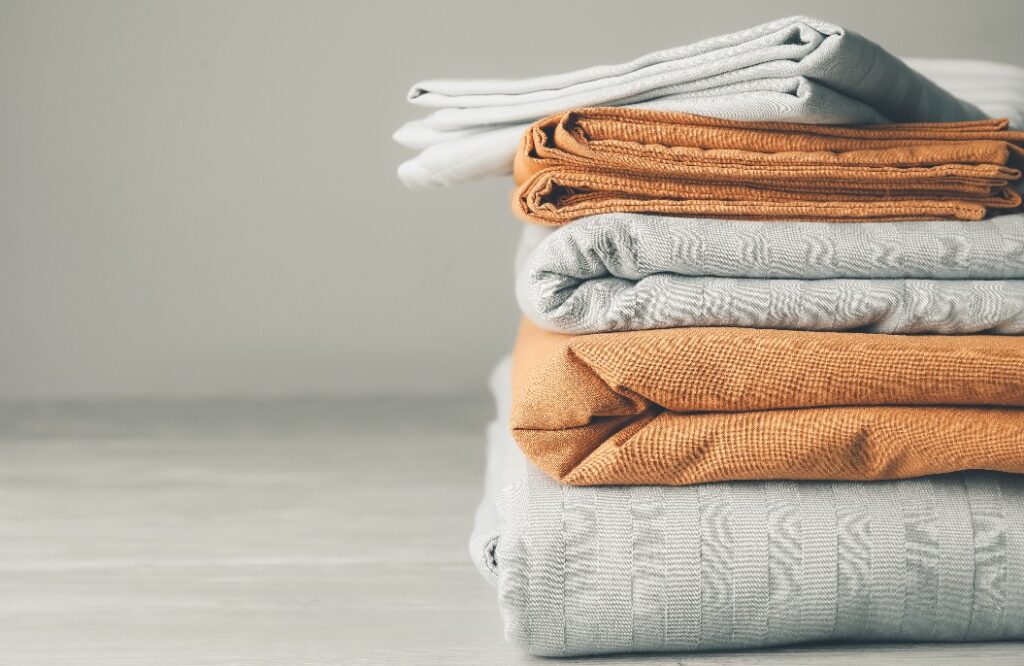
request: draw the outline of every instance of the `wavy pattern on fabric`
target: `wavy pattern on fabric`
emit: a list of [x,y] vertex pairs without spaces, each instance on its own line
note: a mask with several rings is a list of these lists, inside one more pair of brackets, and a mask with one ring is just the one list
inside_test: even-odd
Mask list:
[[910,480],[868,483],[756,481],[681,487],[644,486],[579,488],[558,484],[525,462],[504,426],[509,414],[509,365],[506,360],[491,377],[499,408],[498,420],[488,431],[487,491],[478,511],[469,548],[481,573],[495,585],[508,639],[531,653],[555,657],[625,652],[736,649],[819,641],[951,641],[1024,639],[1024,477],[996,473],[970,472]]
[[524,225],[516,271],[516,293],[522,311],[543,329],[572,334],[692,326],[733,326],[828,331],[854,330],[882,333],[967,334],[971,333],[1024,335],[1024,214],[1014,213],[979,222],[914,222],[858,224],[735,221],[631,214],[611,214],[585,218],[553,231],[534,225]]
[[976,106],[960,101],[866,38],[828,22],[806,17],[789,17],[676,48],[655,52],[624,64],[593,67],[573,72],[518,80],[429,80],[414,85],[408,101],[434,111],[395,132],[397,142],[423,152],[399,167],[399,177],[410,187],[448,186],[476,178],[510,173],[516,144],[526,125],[544,116],[583,106],[633,106],[740,120],[808,122],[822,124],[858,124],[915,121],[962,121],[984,117]]

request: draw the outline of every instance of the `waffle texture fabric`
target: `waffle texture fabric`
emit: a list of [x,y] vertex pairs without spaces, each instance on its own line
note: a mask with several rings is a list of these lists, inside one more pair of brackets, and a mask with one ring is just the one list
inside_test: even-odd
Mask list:
[[861,482],[731,482],[676,487],[654,486],[575,487],[557,483],[525,461],[509,436],[508,364],[498,367],[492,382],[498,397],[499,418],[488,430],[487,488],[476,517],[470,543],[471,556],[486,579],[495,586],[508,640],[532,653],[557,657],[629,652],[737,649],[820,641],[954,641],[1024,639],[1024,477],[990,472],[968,472],[899,481]]
[[1024,159],[1024,132],[1009,131],[1006,119],[951,123],[918,123],[856,127],[734,121],[695,115],[622,108],[591,108],[565,112],[537,121],[524,135],[513,166],[517,187],[512,198],[513,212],[525,221],[557,225],[585,216],[617,211],[743,219],[853,221],[944,219],[980,220],[989,209],[1016,208],[1022,197],[1010,184],[1019,180]]
[[939,221],[856,224],[739,221],[618,213],[588,217],[558,228],[524,225],[517,256],[516,293],[522,312],[541,328],[566,333],[588,333],[690,326],[732,326],[827,331],[855,330],[880,333],[970,334],[978,333],[1024,335],[1024,213],[1002,214],[980,222]]
[[904,478],[971,469],[1024,473],[1024,347],[1011,336],[902,336],[738,328],[676,328],[573,336],[543,331],[524,319],[515,345],[511,429],[526,456],[552,477],[572,485],[625,484],[685,484],[735,480],[806,479],[878,480]]
[[484,176],[509,174],[515,145],[525,126],[547,115],[584,106],[635,106],[741,120],[853,124],[918,121],[960,121],[985,117],[975,105],[956,98],[868,39],[828,22],[805,17],[790,17],[683,46],[651,53],[627,63],[592,67],[573,72],[516,80],[428,80],[414,85],[407,96],[412,104],[431,110],[426,117],[407,124],[394,133],[397,142],[423,152],[399,168],[399,177],[410,187],[445,186]]

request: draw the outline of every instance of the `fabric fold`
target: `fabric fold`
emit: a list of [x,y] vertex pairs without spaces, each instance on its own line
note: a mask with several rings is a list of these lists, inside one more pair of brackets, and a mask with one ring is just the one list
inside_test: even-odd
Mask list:
[[905,58],[904,62],[958,98],[968,101],[979,108],[990,118],[1007,118],[1014,129],[1024,129],[1024,68],[1014,65],[976,60],[932,58]]
[[511,399],[507,361],[492,376],[499,418],[488,430],[487,490],[476,516],[470,550],[484,577],[495,586],[508,640],[536,655],[573,656],[627,652],[739,649],[808,642],[1015,640],[1024,636],[1024,480],[1019,476],[988,472],[965,472],[900,481],[856,482],[747,481],[671,487],[658,486],[574,487],[557,483],[524,459],[507,429]]
[[1009,132],[1007,120],[844,127],[788,123],[752,123],[684,114],[621,108],[588,108],[561,113],[538,121],[525,133],[513,167],[518,186],[512,197],[513,212],[526,221],[556,225],[589,215],[612,212],[630,212],[761,220],[868,221],[938,219],[981,220],[989,209],[1016,208],[1022,197],[1010,184],[1020,180],[1024,153],[1024,132]]
[[979,222],[878,222],[871,225],[741,221],[634,214],[609,214],[585,218],[559,228],[524,225],[516,268],[516,295],[523,313],[541,328],[566,333],[588,333],[688,326],[734,326],[826,331],[857,330],[863,332],[910,334],[1024,334],[1024,214],[1014,212]]
[[681,328],[571,336],[547,332],[523,320],[514,354],[512,432],[527,457],[552,477],[572,485],[621,484],[684,484],[743,479],[895,479],[971,469],[1024,473],[1024,347],[1014,338],[999,336],[901,336],[728,328]]
[[[584,106],[634,106],[751,121],[794,121],[827,124],[855,124],[918,121],[957,121],[983,118],[983,112],[970,102],[961,101],[868,39],[825,21],[800,16],[786,18],[679,47],[654,52],[627,63],[593,67],[572,72],[517,80],[429,80],[414,85],[407,96],[412,104],[433,110],[426,117],[410,122],[394,134],[399,143],[424,151],[401,167],[400,176],[409,187],[446,186],[474,178],[510,172],[516,142],[496,135],[513,127],[524,126],[553,113]],[[473,154],[488,153],[478,168],[465,162]]]

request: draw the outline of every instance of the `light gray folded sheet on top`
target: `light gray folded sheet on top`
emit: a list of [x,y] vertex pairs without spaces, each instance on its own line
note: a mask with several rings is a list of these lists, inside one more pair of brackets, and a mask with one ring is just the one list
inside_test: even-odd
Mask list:
[[[394,134],[396,142],[423,152],[399,167],[399,177],[410,187],[446,186],[476,178],[510,173],[515,149],[526,126],[547,115],[585,106],[633,106],[740,120],[849,124],[920,121],[957,121],[983,118],[988,111],[956,97],[870,40],[828,22],[805,17],[789,17],[685,46],[654,52],[624,64],[598,66],[567,73],[517,80],[430,80],[416,84],[407,95],[410,103],[433,110],[424,118],[407,123]],[[1024,70],[984,62],[949,67],[949,61],[941,61],[954,78],[970,78],[965,69],[983,73],[998,69],[998,77],[1024,81]]]
[[872,482],[735,482],[676,487],[649,486],[573,487],[556,483],[523,459],[509,433],[509,361],[503,362],[491,378],[500,414],[489,430],[486,491],[476,517],[469,550],[482,575],[495,586],[508,640],[532,653],[554,657],[626,652],[738,649],[818,641],[967,641],[1024,639],[1024,477],[990,472],[969,472],[907,480]]
[[573,334],[690,326],[732,326],[827,331],[861,330],[867,332],[911,334],[1024,334],[1024,213],[1007,214],[976,222],[941,221],[876,223],[762,222],[673,217],[620,213],[583,218],[557,229],[525,224],[517,256],[516,297],[525,316],[544,329]]

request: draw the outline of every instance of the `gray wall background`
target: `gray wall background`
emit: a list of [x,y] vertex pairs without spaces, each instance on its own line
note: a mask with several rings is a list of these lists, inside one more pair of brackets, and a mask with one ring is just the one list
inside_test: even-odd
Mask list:
[[1024,3],[1015,0],[966,3],[955,1],[682,2],[288,2],[0,1],[0,399],[390,394],[471,391],[481,386],[488,367],[512,342],[516,320],[510,268],[518,226],[507,211],[508,181],[487,181],[444,191],[405,191],[393,171],[407,152],[391,143],[390,132],[419,113],[403,102],[408,85],[423,77],[517,77],[617,61],[791,14],[807,13],[856,29],[900,54],[980,58],[1024,63]]

